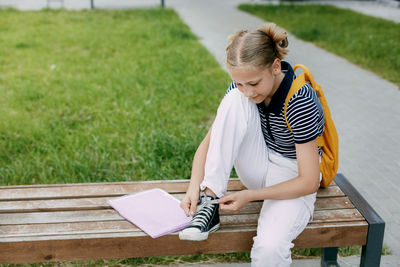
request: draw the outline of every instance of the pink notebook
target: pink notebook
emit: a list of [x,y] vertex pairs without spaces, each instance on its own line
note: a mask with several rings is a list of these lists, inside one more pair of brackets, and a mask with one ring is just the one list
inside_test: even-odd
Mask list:
[[180,201],[162,189],[157,188],[125,196],[109,201],[108,202],[114,209],[118,211],[120,215],[138,227],[153,238],[156,238],[182,229],[190,223],[192,217],[187,217],[180,206]]

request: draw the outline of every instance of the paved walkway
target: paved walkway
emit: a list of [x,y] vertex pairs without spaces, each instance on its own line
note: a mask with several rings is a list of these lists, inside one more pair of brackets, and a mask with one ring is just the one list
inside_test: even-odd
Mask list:
[[[400,92],[397,86],[330,53],[311,44],[289,36],[289,45],[290,53],[287,59],[290,63],[301,63],[307,65],[323,86],[340,138],[340,156],[339,171],[344,174],[377,211],[386,222],[385,243],[392,252],[392,255],[383,257],[382,266],[400,266],[400,189],[399,178],[400,158],[399,154],[400,148]],[[264,22],[258,18],[237,10],[235,6],[241,2],[255,2],[247,0],[166,0],[167,7],[173,7],[192,30],[199,38],[202,44],[211,52],[223,67],[224,53],[228,35],[239,29],[255,29]],[[108,1],[104,0],[95,0],[96,7],[113,8],[128,8],[149,5],[159,5],[160,1],[146,0],[137,0],[133,1],[123,0]],[[40,9],[46,6],[46,0],[2,0],[0,5],[7,5],[25,9]],[[81,6],[86,1],[78,0],[65,0],[64,4],[66,8],[76,9],[89,8],[89,0],[86,6]],[[376,16],[382,13],[388,6],[375,6]],[[400,18],[400,8],[394,8],[394,18]],[[292,266],[303,266],[299,260]],[[342,263],[342,266],[353,266],[353,263]],[[360,10],[367,2],[358,5]],[[319,261],[310,261],[314,264]]]

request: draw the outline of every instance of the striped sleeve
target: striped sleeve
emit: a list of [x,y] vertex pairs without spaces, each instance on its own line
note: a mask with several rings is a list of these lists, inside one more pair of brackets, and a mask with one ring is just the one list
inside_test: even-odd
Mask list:
[[288,104],[287,113],[287,118],[293,132],[294,142],[299,144],[306,143],[315,139],[323,133],[324,127],[324,113],[316,92],[312,89],[310,85],[306,84],[291,98]]

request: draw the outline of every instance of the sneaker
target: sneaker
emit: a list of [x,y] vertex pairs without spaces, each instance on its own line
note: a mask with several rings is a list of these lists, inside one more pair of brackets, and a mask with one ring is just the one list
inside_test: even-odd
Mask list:
[[219,208],[218,199],[208,195],[203,194],[200,198],[196,214],[192,219],[191,223],[184,229],[179,233],[179,237],[181,240],[194,241],[202,241],[207,239],[209,234],[210,233],[218,230],[220,225]]

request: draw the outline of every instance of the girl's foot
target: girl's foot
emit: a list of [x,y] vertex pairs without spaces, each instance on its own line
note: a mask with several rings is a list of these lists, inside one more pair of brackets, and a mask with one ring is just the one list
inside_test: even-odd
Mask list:
[[199,204],[198,205],[196,214],[189,225],[179,233],[179,237],[181,240],[194,241],[199,241],[206,240],[211,232],[217,231],[220,225],[219,212],[219,208],[218,199],[212,196],[204,194],[200,196]]

